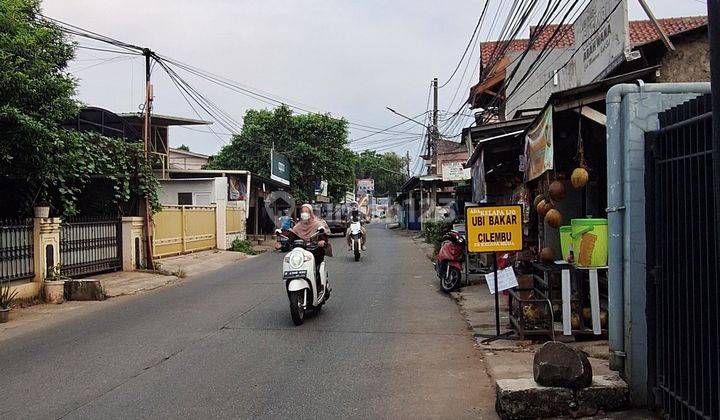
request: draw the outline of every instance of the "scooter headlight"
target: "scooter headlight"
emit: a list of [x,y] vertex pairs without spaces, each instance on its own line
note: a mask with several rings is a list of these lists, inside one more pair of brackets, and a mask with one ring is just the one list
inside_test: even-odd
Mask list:
[[289,255],[289,262],[290,266],[294,269],[298,269],[299,268],[303,265],[304,261],[304,257],[301,252],[294,252]]

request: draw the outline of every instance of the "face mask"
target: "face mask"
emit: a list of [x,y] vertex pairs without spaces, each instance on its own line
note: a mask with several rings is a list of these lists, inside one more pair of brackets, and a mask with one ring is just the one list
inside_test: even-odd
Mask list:
[[300,218],[305,221],[309,220],[310,218],[310,214],[308,213],[303,212],[302,214],[301,212]]

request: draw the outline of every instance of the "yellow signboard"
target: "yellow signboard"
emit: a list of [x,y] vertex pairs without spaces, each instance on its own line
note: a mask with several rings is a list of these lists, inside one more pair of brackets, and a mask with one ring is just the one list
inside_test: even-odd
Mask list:
[[466,227],[468,252],[475,253],[509,251],[517,251],[522,250],[522,207],[518,204],[508,206],[466,206]]

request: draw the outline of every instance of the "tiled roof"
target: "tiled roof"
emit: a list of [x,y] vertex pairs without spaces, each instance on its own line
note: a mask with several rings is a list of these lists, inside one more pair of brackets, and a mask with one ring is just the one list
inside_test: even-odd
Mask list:
[[[541,32],[531,48],[534,50],[539,50],[545,47],[549,42],[556,30],[558,30],[550,46],[554,48],[566,48],[574,45],[574,34],[571,25],[564,25],[560,27],[557,25],[547,25]],[[493,55],[500,54],[494,49],[501,47],[504,42],[493,42],[481,43],[483,63],[488,63]],[[527,46],[529,39],[512,40],[505,52],[522,52]],[[530,26],[530,33],[532,38],[537,30],[537,26]]]
[[[697,16],[693,17],[686,17],[659,19],[660,25],[668,35],[672,35],[702,26],[706,25],[708,21],[706,16]],[[630,41],[632,45],[640,45],[660,39],[655,30],[650,20],[643,20],[641,21],[632,21],[629,23]]]
[[[703,26],[707,24],[707,16],[695,16],[693,17],[683,17],[659,19],[659,23],[668,35],[672,35]],[[632,45],[640,45],[660,39],[652,24],[649,20],[629,21],[629,37]],[[562,48],[571,47],[574,43],[574,33],[571,25],[563,25],[551,46],[555,48]],[[544,49],[558,25],[548,25],[531,47],[534,50]],[[481,43],[482,62],[487,64],[495,51],[502,42],[494,41]],[[506,51],[511,52],[520,52],[527,48],[529,39],[519,39],[511,42]],[[536,31],[537,27],[532,26],[530,30],[531,35]]]

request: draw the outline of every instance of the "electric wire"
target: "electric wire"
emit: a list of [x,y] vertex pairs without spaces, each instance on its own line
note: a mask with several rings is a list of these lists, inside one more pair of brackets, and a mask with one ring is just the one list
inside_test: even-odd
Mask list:
[[475,27],[473,31],[470,39],[458,63],[450,76],[439,88],[445,87],[453,78],[462,64],[468,51],[470,46],[474,44],[474,40],[477,34],[483,20],[489,4],[490,0],[486,0],[483,9]]

